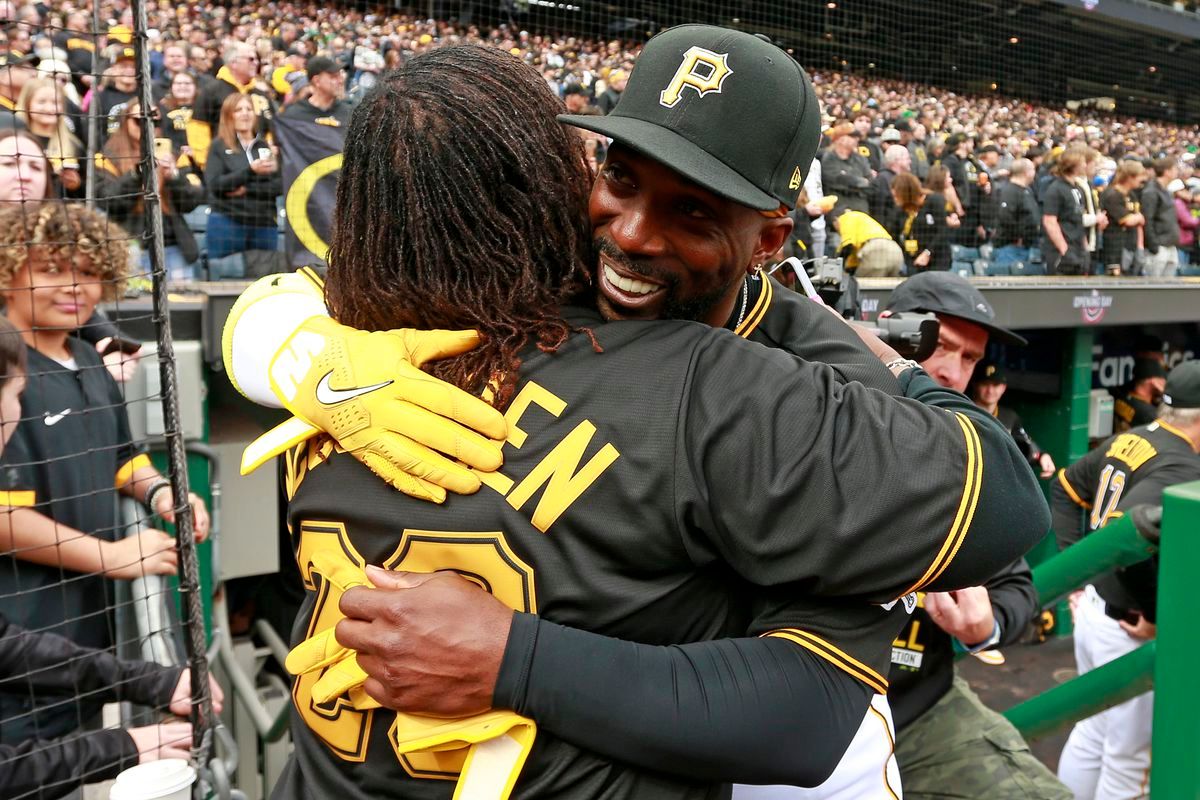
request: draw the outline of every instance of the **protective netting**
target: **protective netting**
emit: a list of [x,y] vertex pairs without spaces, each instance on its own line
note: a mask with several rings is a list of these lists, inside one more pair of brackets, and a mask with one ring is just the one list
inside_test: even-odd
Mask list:
[[[5,4],[0,10],[6,42],[0,55],[0,294],[4,300],[2,420],[4,447],[0,468],[0,637],[0,795],[13,798],[65,796],[78,785],[108,779],[141,761],[189,755],[207,727],[208,673],[203,668],[204,620],[199,608],[196,544],[209,530],[204,502],[189,497],[166,299],[166,279],[156,206],[172,207],[172,185],[184,171],[153,148],[155,135],[138,97],[148,71],[139,61],[142,40],[132,10],[111,9],[94,18],[91,9]],[[128,23],[105,19],[111,10]]]

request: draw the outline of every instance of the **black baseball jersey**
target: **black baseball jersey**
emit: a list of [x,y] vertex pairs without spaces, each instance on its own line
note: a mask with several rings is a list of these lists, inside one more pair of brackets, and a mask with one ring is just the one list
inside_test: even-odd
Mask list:
[[[26,388],[21,398],[22,418],[0,461],[0,479],[13,505],[28,506],[61,524],[107,540],[114,539],[117,526],[118,500],[115,486],[125,483],[137,467],[151,463],[133,444],[123,397],[94,348],[72,336],[68,341],[78,369],[71,369],[30,348]],[[109,579],[66,572],[61,569],[0,556],[0,593],[5,614],[13,623],[34,631],[51,630],[87,647],[106,648],[111,645]],[[60,705],[53,712],[55,720],[39,719],[38,731],[45,735],[58,735],[77,726],[79,719],[87,719],[99,706],[80,716],[73,705]],[[0,694],[0,703],[7,712],[15,702],[28,711],[28,695]],[[9,726],[4,727],[4,740],[9,742]]]
[[[943,589],[977,583],[1034,543],[1047,529],[1044,503],[1009,435],[988,414],[914,370],[900,386],[911,399],[895,398],[844,377],[853,371],[888,382],[853,345],[842,371],[743,342],[732,332],[689,323],[602,323],[594,310],[569,309],[569,322],[593,329],[604,353],[595,353],[587,336],[574,336],[557,354],[527,352],[518,392],[506,411],[510,431],[501,472],[482,476],[484,489],[436,506],[399,495],[326,439],[293,450],[287,465],[290,528],[308,595],[291,637],[295,644],[339,621],[335,595],[311,567],[314,552],[325,550],[357,567],[369,563],[402,570],[456,569],[484,585],[510,606],[553,622],[631,642],[663,646],[761,634],[793,643],[876,691],[885,691],[889,645],[906,616],[901,598],[926,586]],[[398,797],[449,798],[459,753],[397,757],[388,744],[394,712],[358,712],[340,700],[319,708],[310,697],[316,674],[298,677],[292,690],[296,752],[275,792],[275,798],[374,796],[383,787]],[[542,728],[514,797],[693,798],[716,796],[720,786],[653,772],[599,757],[570,743],[572,732]],[[777,284],[760,282],[738,333],[780,339],[841,324],[804,298],[781,300]],[[790,302],[804,303],[801,321],[781,317]]]
[[[1163,490],[1173,485],[1200,479],[1200,458],[1187,434],[1166,423],[1157,421],[1109,438],[1071,466],[1059,472],[1054,491],[1055,531],[1060,547],[1066,547],[1123,514],[1125,510],[1139,504],[1161,504]],[[1157,561],[1156,557],[1104,574],[1092,583],[1108,604],[1121,611],[1142,613],[1150,622],[1155,620],[1157,591]]]

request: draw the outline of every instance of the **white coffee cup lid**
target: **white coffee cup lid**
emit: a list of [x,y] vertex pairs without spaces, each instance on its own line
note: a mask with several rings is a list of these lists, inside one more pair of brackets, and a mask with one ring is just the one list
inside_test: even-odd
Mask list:
[[192,785],[196,778],[196,772],[185,759],[161,759],[132,767],[120,773],[110,791],[110,800],[150,800],[171,795]]

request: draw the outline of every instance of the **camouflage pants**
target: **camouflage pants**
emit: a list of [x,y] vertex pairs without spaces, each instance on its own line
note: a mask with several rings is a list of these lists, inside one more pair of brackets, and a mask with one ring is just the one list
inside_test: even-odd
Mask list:
[[897,734],[896,754],[900,769],[905,800],[1072,800],[1072,795],[1042,763],[1035,758],[1017,730],[998,713],[986,707],[964,681],[956,675],[952,687],[930,710]]

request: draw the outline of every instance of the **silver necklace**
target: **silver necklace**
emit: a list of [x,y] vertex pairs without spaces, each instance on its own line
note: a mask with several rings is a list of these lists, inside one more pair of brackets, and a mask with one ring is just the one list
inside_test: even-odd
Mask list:
[[746,314],[748,302],[748,283],[749,277],[743,281],[741,293],[741,306],[739,315],[735,325],[735,329],[741,326]]

